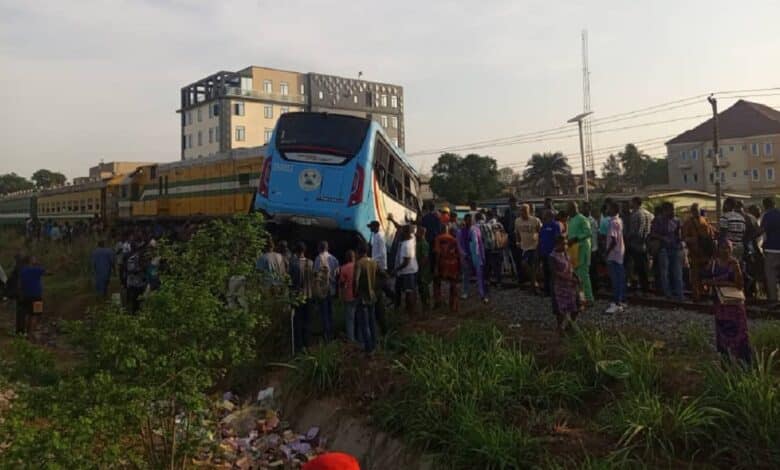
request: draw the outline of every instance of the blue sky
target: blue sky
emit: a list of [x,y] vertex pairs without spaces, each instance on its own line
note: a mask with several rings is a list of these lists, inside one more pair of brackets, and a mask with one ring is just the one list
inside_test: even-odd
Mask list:
[[[592,105],[597,118],[713,91],[780,87],[780,2],[774,1],[518,1],[308,1],[114,1],[69,1],[49,2],[0,0],[0,173],[12,171],[28,176],[41,166],[65,172],[69,177],[82,175],[99,160],[171,161],[179,158],[179,122],[175,113],[181,86],[217,70],[235,70],[251,64],[352,76],[363,70],[365,78],[402,84],[405,90],[407,151],[431,149],[558,127],[582,109],[580,32],[589,29]],[[594,148],[598,168],[604,149],[634,141],[655,139],[648,149],[653,156],[664,156],[659,138],[687,130],[701,119],[692,119],[619,131],[612,128],[706,114],[710,110],[705,100],[699,104],[625,122],[594,127]],[[518,169],[535,152],[562,150],[578,163],[577,138],[571,138],[478,150]],[[768,105],[780,105],[780,89],[771,96],[743,94]],[[414,157],[420,170],[429,168],[436,156]],[[721,108],[735,100],[722,98]]]

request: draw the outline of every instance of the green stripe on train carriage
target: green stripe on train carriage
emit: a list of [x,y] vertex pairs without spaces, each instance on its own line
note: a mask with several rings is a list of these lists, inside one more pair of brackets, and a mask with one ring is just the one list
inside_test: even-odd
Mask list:
[[251,194],[257,190],[253,187],[242,187],[244,188],[229,189],[225,190],[221,189],[217,190],[212,190],[198,191],[175,194],[166,194],[161,197],[157,194],[144,197],[144,201],[148,200],[171,199],[179,199],[191,197],[217,196],[246,193]]
[[[218,183],[233,182],[239,182],[239,174],[233,174],[233,175],[199,179],[185,180],[169,182],[168,186],[169,188],[176,187]],[[152,184],[143,185],[143,190],[155,189],[159,189],[159,180]],[[249,179],[256,179],[260,177],[261,173],[243,173],[249,175]]]

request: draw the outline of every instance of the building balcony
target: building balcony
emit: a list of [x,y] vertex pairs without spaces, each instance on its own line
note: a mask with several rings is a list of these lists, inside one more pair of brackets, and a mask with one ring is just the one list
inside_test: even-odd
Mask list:
[[679,161],[678,166],[681,169],[689,169],[693,167],[692,162],[688,161]]
[[306,104],[306,99],[305,95],[291,94],[286,95],[275,93],[270,93],[260,90],[252,90],[242,89],[238,87],[226,87],[224,89],[223,95],[229,97],[237,97],[284,103],[297,104]]
[[765,155],[760,158],[762,163],[774,163],[777,161],[775,156],[773,155],[768,155],[770,156]]

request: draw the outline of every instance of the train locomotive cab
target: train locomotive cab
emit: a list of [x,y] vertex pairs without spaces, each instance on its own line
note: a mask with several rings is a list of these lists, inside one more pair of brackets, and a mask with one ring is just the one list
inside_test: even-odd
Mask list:
[[378,124],[368,119],[346,115],[322,113],[299,112],[285,114],[280,117],[268,147],[254,202],[254,210],[264,213],[272,224],[285,227],[286,235],[293,239],[323,239],[354,244],[355,238],[370,239],[368,223],[376,219],[391,240],[394,233],[394,225],[387,220],[390,213],[399,224],[414,219],[419,210],[418,187],[418,176],[402,155],[401,150],[392,145]]

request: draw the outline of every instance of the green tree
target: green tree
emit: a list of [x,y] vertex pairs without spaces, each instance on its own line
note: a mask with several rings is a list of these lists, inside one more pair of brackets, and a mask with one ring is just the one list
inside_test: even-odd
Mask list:
[[525,183],[535,189],[538,194],[545,195],[550,195],[559,194],[561,189],[572,181],[572,171],[565,156],[559,152],[554,153],[534,154],[528,162],[523,173],[523,179]]
[[40,169],[33,174],[31,178],[35,183],[36,187],[41,188],[48,188],[54,186],[59,186],[64,185],[67,179],[62,173],[54,172],[47,169]]
[[669,180],[668,169],[668,161],[665,157],[660,159],[650,159],[648,162],[647,167],[642,180],[642,186],[655,185],[661,185],[668,184]]
[[430,182],[431,188],[434,193],[452,203],[463,204],[472,200],[478,200],[497,196],[503,187],[500,181],[496,162],[493,158],[476,154],[470,154],[465,157],[451,153],[445,153],[440,156],[437,162],[432,168],[432,176]]
[[[233,371],[256,361],[261,345],[267,344],[272,311],[278,322],[286,322],[291,300],[284,291],[273,297],[266,295],[268,280],[253,268],[268,236],[259,216],[241,216],[232,221],[214,221],[199,230],[186,245],[158,245],[159,253],[166,262],[161,273],[162,287],[147,296],[138,315],[129,315],[108,304],[85,320],[67,325],[71,341],[81,349],[83,361],[78,368],[59,377],[44,372],[45,361],[34,368],[25,363],[39,356],[23,350],[18,356],[17,367],[45,378],[24,391],[10,416],[0,423],[0,441],[11,445],[0,453],[0,468],[18,468],[15,462],[24,462],[27,468],[185,468],[214,427],[207,420],[210,402],[208,394]],[[228,279],[239,275],[245,280],[247,308],[227,306],[224,299]]]
[[6,194],[18,191],[33,189],[35,185],[27,179],[12,172],[7,174],[0,175],[0,194]]
[[613,153],[608,158],[604,163],[602,169],[602,175],[605,181],[604,186],[604,190],[607,192],[617,192],[620,188],[620,179],[623,173],[619,160]]
[[624,150],[618,154],[618,158],[621,164],[623,171],[623,178],[626,182],[641,187],[645,173],[650,162],[650,157],[642,152],[633,144],[627,144]]

